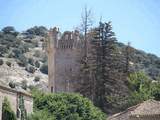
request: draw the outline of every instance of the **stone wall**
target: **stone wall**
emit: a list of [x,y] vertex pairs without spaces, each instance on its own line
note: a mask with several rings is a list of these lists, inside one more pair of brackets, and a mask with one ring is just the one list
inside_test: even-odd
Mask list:
[[78,83],[79,82],[77,78],[76,79],[80,67],[79,62],[80,59],[82,55],[83,41],[80,37],[80,35],[78,31],[71,32],[69,31],[64,32],[60,37],[59,34],[60,33],[57,28],[54,28],[50,30],[48,40],[48,54],[49,80],[49,91],[54,92],[74,92]]
[[29,114],[33,112],[33,100],[31,96],[31,95],[21,92],[18,91],[13,89],[7,88],[9,87],[0,86],[0,120],[1,120],[2,116],[2,104],[5,97],[9,100],[11,107],[11,108],[15,113],[15,114],[17,113],[18,105],[19,95],[23,95],[24,99],[25,109],[26,107],[27,114]]
[[76,76],[77,72],[78,74],[79,67],[79,63],[77,62],[78,60],[78,51],[70,49],[57,49],[55,56],[55,85],[56,83],[55,90],[57,92],[72,92],[74,91],[76,86],[74,86],[77,81]]

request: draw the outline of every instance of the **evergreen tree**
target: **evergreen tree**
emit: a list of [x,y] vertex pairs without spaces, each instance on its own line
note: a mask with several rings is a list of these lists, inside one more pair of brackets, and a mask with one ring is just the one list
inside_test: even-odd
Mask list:
[[118,50],[115,34],[112,30],[111,22],[104,23],[100,22],[98,27],[94,29],[90,32],[91,36],[88,52],[87,61],[80,65],[84,66],[81,69],[81,76],[82,81],[80,89],[80,93],[89,98],[94,102],[96,106],[100,107],[103,111],[108,112],[108,108],[110,109],[114,108],[116,110],[120,110],[116,108],[118,107],[123,107],[123,102],[127,102],[123,99],[125,99],[125,95],[122,93],[126,93],[127,89],[129,89],[125,86],[124,82],[127,80],[126,67],[126,62],[124,54],[120,52],[119,48]]
[[19,98],[19,105],[20,111],[21,115],[20,113],[21,120],[27,120],[27,112],[24,105],[24,99],[22,95],[20,95]]
[[[92,63],[96,65],[95,69],[96,73],[96,92],[95,91],[96,97],[95,102],[97,105],[98,106],[104,110],[103,108],[105,107],[106,101],[106,95],[110,93],[111,92],[109,88],[108,87],[108,83],[109,85],[111,81],[112,83],[112,79],[110,75],[113,70],[111,69],[115,68],[113,66],[115,55],[114,57],[115,45],[114,47],[116,40],[114,32],[112,32],[112,29],[111,22],[105,23],[101,23],[101,21],[99,27],[96,31],[95,41],[92,48],[95,49],[96,52],[93,59],[97,60]],[[94,52],[93,53],[94,55]],[[94,63],[95,62],[97,63]]]

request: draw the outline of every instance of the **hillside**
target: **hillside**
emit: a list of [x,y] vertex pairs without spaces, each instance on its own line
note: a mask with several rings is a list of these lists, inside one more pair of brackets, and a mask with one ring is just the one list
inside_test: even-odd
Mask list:
[[42,47],[44,42],[44,37],[41,35],[37,35],[31,31],[33,29],[29,29],[29,30],[22,33],[19,33],[16,31],[11,27],[5,27],[0,33],[0,80],[2,84],[4,84],[8,85],[9,83],[13,83],[17,85],[30,87],[35,86],[37,86],[42,89],[47,89],[48,76],[47,73],[48,72],[47,65],[47,56],[45,51]]
[[[155,55],[150,53],[146,53],[145,51],[139,50],[135,48],[131,47],[132,50],[131,51],[130,57],[131,63],[131,68],[134,70],[139,71],[143,71],[153,79],[155,80],[159,77],[160,73],[160,59],[159,57]],[[118,46],[123,53],[126,47],[126,45],[122,43],[118,43]]]
[[[48,75],[47,55],[45,49],[44,51],[45,44],[44,39],[45,41],[45,36],[47,32],[47,28],[41,26],[39,27],[34,27],[27,30],[21,33],[19,33],[12,27],[7,27],[2,29],[0,33],[0,80],[2,84],[4,84],[8,85],[10,82],[19,85],[24,86],[22,85],[27,84],[28,87],[37,86],[43,89],[47,89]],[[133,50],[130,60],[132,70],[141,71],[143,71],[147,73],[151,78],[155,80],[159,77],[160,73],[160,58],[155,55],[147,53],[143,51],[132,48]],[[117,46],[119,47],[119,51],[123,53],[126,47],[127,46],[122,43],[118,43]]]

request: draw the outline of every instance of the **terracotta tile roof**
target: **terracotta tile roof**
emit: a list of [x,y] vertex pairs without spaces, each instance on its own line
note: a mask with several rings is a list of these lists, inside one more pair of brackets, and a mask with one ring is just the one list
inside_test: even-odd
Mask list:
[[146,100],[148,101],[144,101],[144,102],[132,107],[131,107],[124,111],[113,115],[107,118],[109,119],[106,120],[132,120],[129,118],[135,118],[139,117],[141,118],[152,117],[159,118],[160,120],[160,101],[150,100]]
[[131,115],[151,115],[160,114],[160,101],[151,100],[147,100],[149,101],[146,101],[140,104],[135,110],[131,111]]

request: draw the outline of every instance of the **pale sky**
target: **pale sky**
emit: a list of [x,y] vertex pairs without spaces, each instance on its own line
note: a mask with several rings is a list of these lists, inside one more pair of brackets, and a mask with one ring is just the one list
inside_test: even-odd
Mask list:
[[116,34],[118,41],[125,43],[130,41],[132,45],[138,49],[144,50],[144,51],[156,54],[156,55],[160,56],[160,36],[159,38],[160,32],[160,0],[0,0],[0,29],[6,26],[14,26],[18,31],[22,31],[27,29],[36,25],[42,25],[48,28],[58,26],[62,31],[67,30],[74,30],[72,29],[80,24],[81,12],[85,5],[92,9],[93,13],[93,17],[95,22],[94,24],[97,25],[101,16],[103,21],[112,21],[113,30]]

